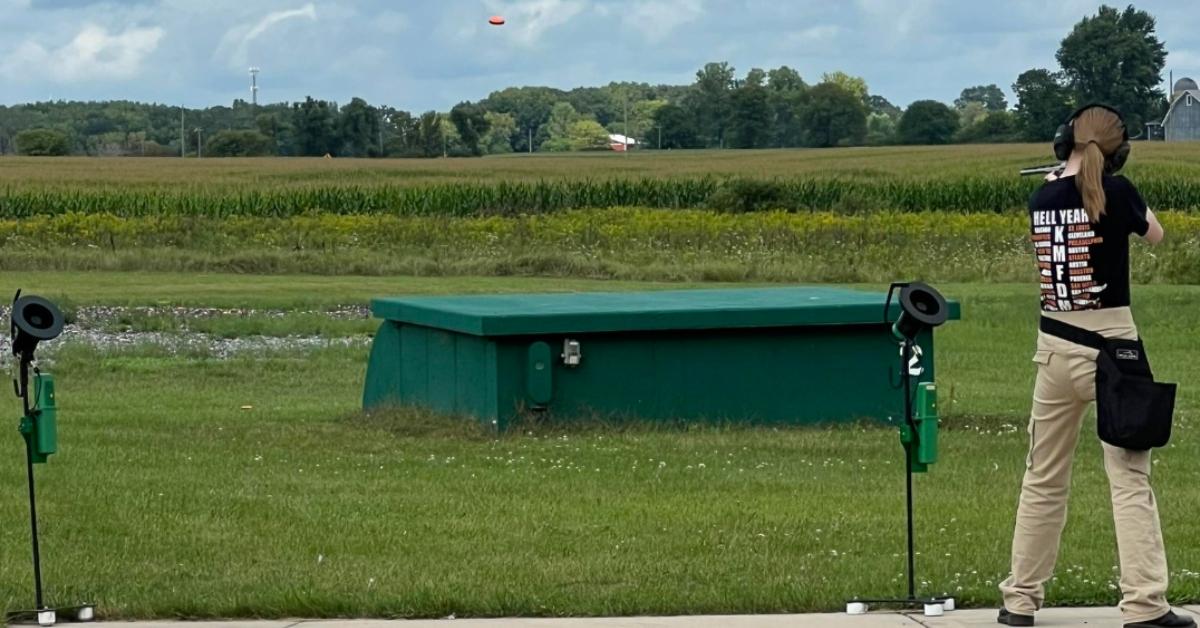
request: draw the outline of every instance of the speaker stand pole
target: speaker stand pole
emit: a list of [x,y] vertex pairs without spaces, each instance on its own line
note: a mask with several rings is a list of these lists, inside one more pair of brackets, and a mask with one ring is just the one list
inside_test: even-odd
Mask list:
[[917,427],[913,416],[912,361],[914,354],[914,341],[906,338],[901,345],[901,380],[904,391],[904,422],[912,436],[904,444],[906,483],[907,562],[907,597],[902,599],[869,599],[855,598],[847,603],[847,613],[855,615],[866,613],[870,604],[918,609],[923,609],[926,616],[941,616],[945,610],[954,610],[953,598],[928,597],[919,599],[916,594],[915,579],[915,545],[913,485],[913,453],[912,448],[916,446]]
[[36,606],[34,610],[10,612],[6,616],[6,623],[11,624],[35,623],[44,627],[52,626],[60,621],[75,622],[89,622],[94,620],[94,606],[89,604],[57,609],[47,607],[44,596],[36,497],[34,453],[35,423],[37,419],[37,411],[29,405],[29,381],[30,361],[27,356],[21,356],[19,380],[17,384],[17,393],[21,397],[24,413],[21,429],[25,442],[28,489],[30,509],[30,523]]
[[[915,585],[915,559],[914,526],[912,447],[916,445],[914,436],[904,444],[906,477],[907,551],[908,600],[916,602]],[[905,405],[905,420],[911,433],[915,435],[917,430],[913,415],[913,408],[910,360],[913,354],[913,341],[906,338],[903,343],[902,360],[901,366]]]
[[19,378],[16,384],[17,392],[22,401],[23,415],[21,430],[25,444],[29,503],[30,509],[30,523],[36,606],[34,611],[19,611],[7,614],[7,622],[16,623],[33,619],[43,625],[53,625],[55,621],[52,609],[45,608],[36,502],[36,491],[33,455],[34,421],[36,420],[29,402],[29,379],[30,361],[28,356],[22,355],[19,358]]
[[44,602],[38,528],[34,467],[32,457],[32,435],[26,433],[25,437],[26,447],[26,455],[30,510],[32,549],[36,599],[36,607],[38,611],[46,610]]

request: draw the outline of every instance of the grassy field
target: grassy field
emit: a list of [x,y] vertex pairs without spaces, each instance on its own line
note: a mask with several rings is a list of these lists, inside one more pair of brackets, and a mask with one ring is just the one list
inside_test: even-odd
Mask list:
[[[677,430],[643,425],[529,425],[497,438],[464,421],[409,410],[369,416],[358,413],[371,322],[361,307],[376,295],[655,289],[831,281],[874,290],[899,277],[930,280],[963,304],[964,319],[939,330],[938,371],[944,423],[942,462],[918,481],[919,575],[927,592],[955,594],[966,605],[998,604],[1025,450],[1037,301],[1021,205],[1037,181],[1017,179],[1016,168],[1049,161],[1045,145],[969,147],[640,153],[416,161],[49,159],[0,159],[0,296],[22,287],[58,299],[87,332],[51,352],[58,383],[62,451],[39,471],[47,579],[51,601],[95,600],[105,618],[198,617],[587,615],[830,610],[852,595],[896,595],[903,589],[903,478],[897,434],[875,425],[780,430],[710,425]],[[1200,446],[1193,434],[1200,409],[1194,335],[1200,313],[1200,145],[1137,144],[1130,173],[1168,226],[1166,245],[1132,252],[1136,310],[1160,379],[1182,382],[1174,444],[1156,454],[1154,470],[1172,568],[1172,601],[1200,601],[1200,525],[1192,515],[1200,504]],[[1099,445],[1085,435],[1075,470],[1075,496],[1051,600],[1058,604],[1114,604],[1116,556]],[[11,432],[0,447],[0,609],[27,606],[31,600],[21,441]],[[218,341],[264,341],[254,353],[210,348]],[[167,339],[197,340],[175,350]]]
[[[12,218],[73,213],[127,216],[284,217],[314,213],[420,215],[507,215],[602,207],[715,208],[730,211],[774,209],[856,212],[867,210],[997,212],[1021,208],[1038,181],[1016,177],[1018,168],[1050,161],[1047,145],[1011,145],[804,150],[647,152],[625,156],[607,153],[562,156],[544,155],[451,160],[195,159],[0,159],[0,217]],[[1153,208],[1191,211],[1200,206],[1200,144],[1138,143],[1129,171]]]
[[[409,412],[367,417],[356,413],[366,356],[363,348],[286,351],[227,359],[173,356],[148,346],[104,352],[65,346],[56,357],[62,453],[40,470],[47,576],[52,601],[95,600],[106,618],[189,617],[570,615],[835,610],[851,595],[899,594],[903,586],[903,479],[896,433],[872,426],[785,430],[703,427],[686,430],[535,426],[495,439],[466,423]],[[955,594],[968,605],[998,604],[995,583],[1006,574],[1008,544],[1026,444],[1024,425],[1031,390],[1035,289],[1025,284],[946,284],[943,291],[963,302],[964,319],[939,331],[938,369],[946,416],[942,462],[917,482],[919,573],[925,591]],[[0,294],[21,287],[68,299],[72,309],[93,305],[181,305],[250,308],[227,316],[224,334],[261,333],[261,310],[317,311],[359,303],[377,294],[664,288],[678,285],[514,278],[393,278],[105,273],[0,273]],[[1135,289],[1138,317],[1161,379],[1183,382],[1175,443],[1155,456],[1154,470],[1172,567],[1172,601],[1200,601],[1200,575],[1188,569],[1198,562],[1200,445],[1194,436],[1200,398],[1187,383],[1200,379],[1200,367],[1192,357],[1200,287],[1140,286]],[[1053,603],[1114,604],[1115,550],[1099,448],[1087,426],[1075,470],[1075,493],[1060,564],[1050,595]],[[31,597],[20,441],[14,434],[0,442],[0,529],[0,607],[23,607]],[[170,331],[179,321],[157,320],[152,325]]]

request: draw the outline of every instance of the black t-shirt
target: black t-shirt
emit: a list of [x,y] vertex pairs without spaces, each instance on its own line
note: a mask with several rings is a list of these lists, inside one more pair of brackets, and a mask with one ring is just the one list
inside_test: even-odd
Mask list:
[[1106,195],[1106,212],[1097,223],[1091,223],[1073,176],[1047,183],[1033,195],[1029,203],[1031,231],[1041,282],[1041,304],[1044,311],[1062,312],[1130,306],[1128,236],[1132,233],[1143,237],[1149,229],[1146,205],[1134,185],[1122,176],[1104,176],[1103,185]]

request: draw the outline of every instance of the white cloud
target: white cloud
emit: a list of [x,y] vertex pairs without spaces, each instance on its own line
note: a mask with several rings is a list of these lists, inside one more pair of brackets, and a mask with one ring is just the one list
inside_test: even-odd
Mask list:
[[48,49],[35,41],[27,40],[5,56],[0,66],[0,75],[15,80],[27,80],[44,77],[63,83],[82,81],[135,78],[140,72],[144,60],[156,50],[164,34],[163,29],[156,27],[143,28],[131,27],[118,34],[110,34],[105,27],[88,24],[68,43],[56,49]]
[[929,29],[930,23],[938,17],[938,8],[933,0],[907,0],[903,3],[892,0],[855,0],[859,12],[863,17],[867,26],[876,31],[878,37],[890,44],[895,45],[908,40],[910,36],[918,36]]
[[219,57],[225,57],[231,67],[241,67],[249,64],[249,46],[253,41],[279,24],[286,21],[301,18],[306,18],[312,21],[317,21],[316,7],[312,2],[296,9],[272,12],[266,15],[253,25],[245,24],[232,28],[226,32],[215,54]]
[[597,5],[596,10],[601,16],[620,15],[622,23],[626,28],[638,30],[649,42],[658,42],[668,37],[681,26],[697,20],[705,14],[704,0],[636,0],[629,6]]
[[407,29],[409,25],[409,20],[405,14],[389,10],[385,10],[376,16],[372,21],[374,28],[378,31],[390,34],[397,34]]
[[504,3],[497,0],[487,0],[486,4],[489,10],[505,16],[507,23],[503,28],[510,39],[522,45],[529,46],[535,45],[547,31],[568,22],[586,8],[587,3],[582,0],[522,0],[512,3]]
[[807,47],[827,44],[833,41],[842,30],[836,25],[819,25],[788,33],[786,36],[786,41],[788,45],[799,47]]

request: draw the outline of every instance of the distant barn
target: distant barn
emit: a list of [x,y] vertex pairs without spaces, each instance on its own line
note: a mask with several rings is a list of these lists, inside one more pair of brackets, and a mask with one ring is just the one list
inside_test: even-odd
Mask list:
[[608,134],[609,146],[613,151],[622,152],[639,147],[639,143],[636,139],[619,134]]
[[1200,141],[1200,88],[1195,81],[1189,78],[1183,78],[1176,82],[1173,90],[1169,109],[1161,124],[1163,136],[1166,141]]

